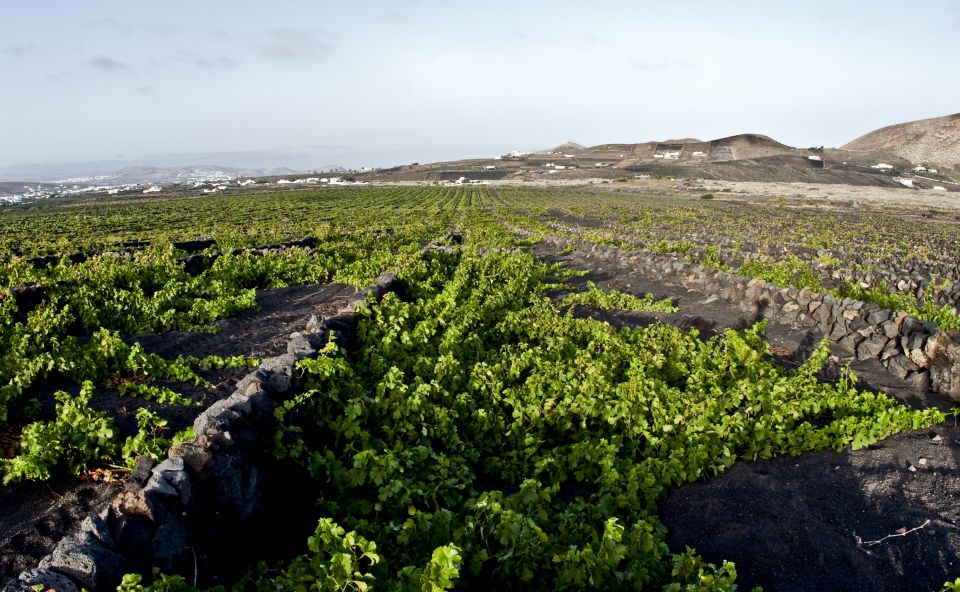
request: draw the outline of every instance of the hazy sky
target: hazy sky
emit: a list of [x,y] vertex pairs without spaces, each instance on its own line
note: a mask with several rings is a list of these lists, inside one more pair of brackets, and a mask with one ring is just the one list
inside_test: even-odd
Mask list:
[[743,132],[765,133],[787,144],[837,146],[880,126],[960,111],[960,4],[956,0],[793,2],[755,1],[504,2],[362,1],[46,1],[0,0],[0,168],[27,163],[133,161],[192,164],[209,152],[225,164],[316,166],[333,163],[352,166],[499,154],[514,149],[539,149],[572,140],[586,145],[684,137],[710,139]]

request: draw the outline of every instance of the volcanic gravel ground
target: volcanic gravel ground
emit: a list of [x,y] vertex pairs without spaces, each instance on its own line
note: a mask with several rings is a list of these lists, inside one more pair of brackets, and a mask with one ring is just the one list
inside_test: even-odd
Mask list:
[[[210,355],[268,357],[285,353],[290,333],[303,330],[311,315],[333,315],[356,292],[352,287],[337,284],[309,285],[257,291],[258,309],[243,311],[235,317],[218,321],[218,333],[175,332],[134,336],[127,340],[140,342],[147,351],[169,358],[184,355],[203,357]],[[99,482],[87,476],[79,478],[59,478],[43,483],[24,483],[11,486],[0,486],[0,588],[26,568],[32,567],[85,517],[106,507],[119,489],[118,484]],[[162,405],[97,388],[91,406],[99,410],[106,410],[114,417],[122,438],[136,430],[135,411],[144,406],[167,419],[175,431],[192,424],[196,415],[215,401],[230,395],[237,380],[248,373],[250,368],[201,372],[212,387],[164,382],[160,383],[200,403],[194,407]],[[57,390],[79,393],[79,386],[71,383],[56,383],[37,386],[31,394],[40,400],[42,407],[41,417],[52,417],[54,409],[53,393]]]
[[[896,435],[861,451],[829,451],[757,461],[740,461],[722,475],[675,489],[661,505],[661,519],[669,529],[668,542],[675,551],[694,546],[707,561],[718,565],[724,560],[735,561],[741,590],[762,584],[765,590],[798,591],[829,590],[915,591],[939,590],[943,583],[960,575],[960,432],[951,419],[943,426]],[[576,251],[562,254],[547,246],[537,246],[534,251],[543,258],[590,272],[570,282],[576,288],[590,280],[602,288],[672,299],[681,311],[677,313],[636,313],[579,309],[576,313],[602,319],[617,327],[646,325],[659,321],[685,328],[697,328],[705,338],[729,328],[746,328],[760,319],[721,299],[638,274],[626,262]],[[911,386],[887,372],[878,362],[851,363],[864,388],[881,391],[913,407],[951,408],[952,404],[945,396]],[[802,363],[823,336],[818,332],[767,322],[766,335],[780,363],[792,366]],[[824,380],[834,376],[839,367],[835,360],[822,373]],[[904,533],[925,524],[924,528],[871,545],[889,534]]]

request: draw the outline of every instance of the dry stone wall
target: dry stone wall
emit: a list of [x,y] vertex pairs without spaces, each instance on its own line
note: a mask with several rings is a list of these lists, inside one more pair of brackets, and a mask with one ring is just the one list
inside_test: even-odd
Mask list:
[[[36,585],[64,592],[115,590],[123,574],[155,566],[170,573],[187,561],[185,555],[198,531],[215,531],[223,525],[249,521],[261,508],[263,450],[269,448],[272,432],[264,427],[275,406],[297,386],[296,361],[315,355],[334,333],[339,343],[350,343],[356,323],[355,306],[371,295],[376,299],[398,288],[396,276],[386,272],[333,317],[311,321],[303,332],[291,334],[286,354],[266,360],[259,368],[239,381],[233,394],[209,407],[194,420],[195,439],[172,448],[161,463],[142,458],[110,508],[83,521],[78,532],[63,539],[41,563],[7,584],[2,592],[33,592]],[[742,310],[757,313],[775,322],[822,332],[842,356],[863,360],[878,359],[892,373],[922,388],[929,387],[960,402],[960,336],[939,331],[936,326],[905,314],[850,299],[841,300],[805,289],[783,288],[763,280],[736,275],[688,262],[679,255],[629,252],[580,240],[575,244],[585,251],[625,261],[645,275],[739,304]],[[561,247],[566,244],[558,238],[546,238]]]
[[[710,233],[693,233],[671,236],[670,240],[693,243],[691,254],[701,259],[709,254],[703,245],[710,245],[718,250],[713,254],[726,264],[736,268],[746,262],[781,262],[786,256],[794,256],[810,265],[825,286],[832,287],[845,283],[873,287],[885,284],[899,293],[960,308],[960,260],[956,257],[954,245],[946,243],[932,247],[928,258],[917,258],[915,253],[886,255],[882,258],[863,252],[856,246],[838,245],[829,249],[816,249],[799,245],[761,245],[746,241],[738,244],[736,240]],[[558,227],[577,233],[577,229],[558,224]],[[611,225],[629,234],[630,228]],[[831,259],[842,261],[841,265],[827,263]]]
[[124,573],[147,572],[154,566],[170,574],[194,560],[187,555],[195,537],[202,533],[214,533],[250,521],[262,507],[263,462],[269,462],[272,443],[271,411],[297,387],[296,365],[299,360],[315,356],[333,335],[340,344],[351,342],[357,321],[356,306],[370,296],[379,301],[385,294],[399,288],[395,274],[383,273],[373,285],[359,292],[334,316],[320,320],[313,317],[303,331],[291,334],[286,353],[266,360],[259,368],[239,381],[233,394],[207,408],[194,421],[194,440],[172,447],[162,462],[142,457],[109,508],[84,520],[78,532],[62,539],[50,555],[6,585],[2,592],[34,592],[37,585],[63,592],[116,590]]
[[[756,312],[771,321],[800,328],[818,330],[831,341],[833,351],[844,358],[862,360],[877,359],[893,374],[921,388],[929,388],[960,402],[960,334],[939,331],[933,323],[925,322],[902,312],[883,309],[876,305],[847,298],[839,300],[828,294],[819,294],[807,289],[783,288],[761,279],[745,277],[686,261],[681,255],[626,251],[615,247],[582,241],[573,241],[577,246],[587,252],[624,261],[644,275],[666,281],[737,304],[746,312]],[[561,248],[565,243],[559,238],[547,238]]]

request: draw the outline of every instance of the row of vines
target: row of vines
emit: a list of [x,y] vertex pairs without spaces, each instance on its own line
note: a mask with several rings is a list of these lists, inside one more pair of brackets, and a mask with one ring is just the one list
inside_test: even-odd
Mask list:
[[[564,234],[629,248],[686,252],[704,264],[729,265],[728,252],[764,253],[765,258],[738,258],[739,269],[761,277],[793,260],[773,257],[778,244],[790,253],[801,236],[820,259],[842,268],[844,253],[875,248],[878,261],[887,252],[870,234],[823,223],[819,228],[760,230],[739,210],[615,194],[591,194],[512,187],[358,187],[193,199],[98,200],[0,211],[0,391],[0,428],[21,425],[19,447],[0,463],[5,484],[158,454],[177,438],[159,419],[143,413],[137,434],[120,442],[108,413],[89,408],[91,389],[106,386],[165,404],[186,404],[172,391],[153,386],[155,380],[199,381],[201,368],[256,364],[246,359],[161,358],[144,352],[129,336],[148,332],[216,330],[216,321],[256,305],[255,290],[307,283],[369,284],[381,271],[395,271],[407,289],[361,309],[355,351],[332,341],[317,359],[300,362],[305,388],[277,410],[274,453],[279,461],[298,465],[313,481],[320,521],[302,556],[284,564],[258,566],[237,587],[256,590],[603,589],[733,590],[737,574],[733,564],[708,565],[691,549],[668,549],[657,506],[669,489],[723,472],[739,460],[868,445],[902,430],[923,428],[944,420],[942,412],[911,410],[882,395],[857,391],[849,371],[831,385],[816,378],[828,352],[824,345],[797,371],[773,363],[760,324],[743,332],[728,331],[710,340],[664,325],[622,330],[572,313],[573,306],[673,310],[669,301],[598,290],[595,285],[559,300],[571,272],[542,262],[524,250],[546,234]],[[54,417],[42,417],[33,397],[37,386],[56,381],[75,383],[80,394],[58,393]],[[212,239],[201,273],[188,273],[176,241]],[[955,239],[945,231],[923,244],[930,266]],[[181,577],[158,575],[148,590],[192,589]],[[308,237],[314,246],[250,249]],[[145,590],[142,576],[130,575],[122,589]],[[888,249],[911,262],[919,257],[900,249],[909,236]],[[14,296],[28,288],[40,296],[28,306]],[[789,284],[804,274],[786,271],[779,279]]]

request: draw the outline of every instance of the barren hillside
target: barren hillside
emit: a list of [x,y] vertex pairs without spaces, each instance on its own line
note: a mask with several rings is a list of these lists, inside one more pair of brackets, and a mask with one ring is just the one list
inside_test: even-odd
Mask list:
[[887,156],[902,158],[916,165],[932,166],[941,168],[960,169],[960,113],[941,117],[921,120],[889,126],[871,132],[845,145],[843,149],[858,153],[872,153],[877,155],[878,159]]

